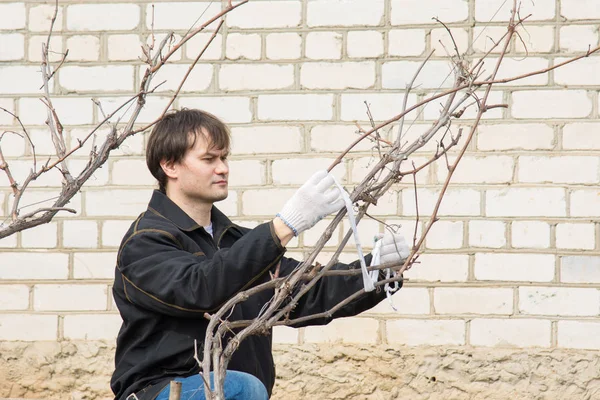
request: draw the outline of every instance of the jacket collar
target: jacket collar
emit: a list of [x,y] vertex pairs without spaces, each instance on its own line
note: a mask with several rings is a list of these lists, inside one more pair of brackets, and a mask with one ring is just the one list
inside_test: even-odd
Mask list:
[[[163,193],[158,190],[154,190],[148,208],[150,210],[169,220],[180,229],[187,232],[193,231],[201,227],[175,203]],[[211,211],[211,220],[213,227],[214,237],[219,238],[223,231],[234,225],[231,220],[213,205]]]

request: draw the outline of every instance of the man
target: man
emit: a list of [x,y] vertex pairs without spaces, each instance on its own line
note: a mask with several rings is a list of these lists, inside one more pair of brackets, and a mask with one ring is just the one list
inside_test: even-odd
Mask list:
[[[215,117],[199,110],[183,110],[170,113],[154,127],[147,146],[147,165],[160,186],[154,192],[147,210],[138,217],[124,237],[118,253],[113,294],[123,321],[117,340],[116,368],[110,384],[117,399],[168,399],[170,381],[176,379],[183,382],[184,399],[204,399],[200,368],[194,358],[194,339],[202,346],[208,322],[204,317],[205,312],[212,313],[238,292],[268,281],[277,268],[281,277],[291,273],[299,262],[283,257],[285,246],[294,236],[313,226],[323,217],[339,210],[343,205],[339,190],[332,186],[333,179],[324,171],[315,174],[295,194],[274,219],[251,230],[234,224],[212,204],[228,196],[228,163],[230,136],[227,127]],[[271,336],[251,336],[242,342],[229,363],[225,384],[227,398],[267,399],[274,385],[275,371],[271,348]],[[363,286],[361,275],[325,277],[304,296],[289,318],[324,312]],[[235,307],[228,320],[254,319],[273,294],[273,290],[261,292]],[[383,291],[373,291],[336,312],[333,318],[355,315],[375,305],[385,297]],[[402,236],[385,235],[381,254],[383,262],[400,261],[407,249]],[[309,324],[327,324],[331,318],[321,318]],[[349,268],[348,264],[337,264],[336,269]]]

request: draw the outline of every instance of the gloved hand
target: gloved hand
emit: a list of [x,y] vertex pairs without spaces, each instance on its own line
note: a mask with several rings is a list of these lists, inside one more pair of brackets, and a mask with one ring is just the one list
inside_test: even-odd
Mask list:
[[336,187],[331,187],[334,183],[333,177],[324,170],[317,172],[297,190],[297,192],[287,201],[282,210],[277,216],[293,231],[295,236],[304,231],[314,226],[319,220],[328,215],[339,210],[344,206],[344,202],[341,196],[340,190]]
[[386,229],[385,233],[380,240],[382,240],[380,251],[380,264],[395,263],[399,263],[404,260],[409,256],[410,252],[409,248],[402,234],[398,233],[394,233]]

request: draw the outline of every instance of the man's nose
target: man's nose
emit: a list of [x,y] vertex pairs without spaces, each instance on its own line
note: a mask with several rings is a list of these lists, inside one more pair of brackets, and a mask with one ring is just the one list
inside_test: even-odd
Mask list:
[[215,170],[215,173],[220,175],[224,174],[228,174],[229,171],[228,162],[227,160],[219,160]]

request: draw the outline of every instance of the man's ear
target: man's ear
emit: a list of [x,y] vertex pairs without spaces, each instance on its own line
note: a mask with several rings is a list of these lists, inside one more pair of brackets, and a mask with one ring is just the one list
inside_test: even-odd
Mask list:
[[165,174],[170,178],[173,179],[177,178],[178,174],[178,168],[176,168],[176,163],[173,161],[161,160],[160,165]]

